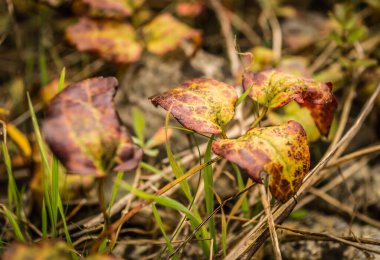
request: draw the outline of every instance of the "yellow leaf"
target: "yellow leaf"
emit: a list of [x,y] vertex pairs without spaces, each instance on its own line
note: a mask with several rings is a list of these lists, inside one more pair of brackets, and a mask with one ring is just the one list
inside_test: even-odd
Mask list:
[[12,124],[10,123],[9,122],[6,126],[7,130],[7,133],[11,139],[15,142],[17,146],[21,149],[25,156],[29,157],[30,155],[31,157],[31,147],[29,142],[27,138],[24,133],[23,133]]

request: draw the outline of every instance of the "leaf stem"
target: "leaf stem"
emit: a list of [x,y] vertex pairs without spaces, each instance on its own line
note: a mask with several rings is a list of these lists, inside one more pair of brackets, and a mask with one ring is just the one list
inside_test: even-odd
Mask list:
[[253,128],[257,126],[265,116],[268,110],[268,107],[264,107],[261,114],[257,117],[255,121],[252,123],[251,128]]
[[104,218],[104,223],[105,227],[104,229],[106,230],[110,222],[106,204],[105,200],[104,191],[104,187],[105,177],[102,177],[98,179],[98,188],[97,186],[98,200],[99,206]]

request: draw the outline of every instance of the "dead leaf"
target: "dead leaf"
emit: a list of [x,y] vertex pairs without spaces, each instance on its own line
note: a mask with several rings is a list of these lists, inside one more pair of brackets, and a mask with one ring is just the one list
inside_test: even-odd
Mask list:
[[122,22],[107,20],[96,20],[85,18],[81,18],[79,22],[66,28],[66,37],[70,43],[76,46],[79,51],[85,51],[97,53],[99,56],[108,61],[119,63],[131,63],[136,61],[140,58],[142,51],[142,47],[138,41],[136,33],[134,29],[130,24]]
[[318,128],[322,135],[327,136],[332,122],[337,103],[336,99],[332,92],[332,84],[319,82],[312,79],[298,77],[276,70],[264,70],[266,71],[252,72],[246,72],[243,76],[243,86],[246,91],[249,88],[253,85],[252,89],[249,95],[252,99],[265,106],[271,108],[279,108],[294,100],[302,106],[307,107],[311,112],[314,120]]
[[131,139],[119,122],[115,108],[113,99],[116,92],[117,80],[112,77],[97,77],[74,83],[67,87],[54,97],[47,108],[47,115],[43,125],[43,133],[46,141],[53,152],[70,173],[86,175],[105,176],[116,162],[117,166],[117,170],[129,170],[137,165],[141,152],[137,150],[132,143]]
[[201,35],[200,31],[194,29],[179,21],[169,14],[165,13],[158,16],[151,22],[143,28],[143,33],[146,43],[147,50],[155,54],[159,55],[163,55],[167,53],[176,49],[183,41],[187,40],[192,39],[197,48],[200,43],[201,39]]
[[218,134],[222,133],[222,129],[233,117],[235,108],[234,105],[237,100],[237,95],[233,87],[213,79],[197,78],[185,82],[180,86],[164,93],[150,98],[155,107],[159,105],[168,111],[171,107],[171,114],[186,128],[202,133]]
[[56,240],[44,240],[39,242],[31,244],[26,244],[18,242],[13,243],[4,251],[3,259],[7,259],[12,260],[10,259],[21,260],[26,259],[30,260],[47,259],[51,259],[68,260],[72,259],[71,257],[70,250],[66,244],[62,241]]
[[221,139],[214,141],[212,148],[213,152],[222,157],[235,163],[245,170],[251,179],[262,184],[261,173],[264,171],[270,175],[269,187],[272,194],[275,198],[283,203],[290,199],[297,191],[301,185],[304,177],[309,170],[310,166],[310,156],[306,133],[300,124],[295,121],[290,121],[279,126],[254,128],[250,130],[244,135],[236,139]]

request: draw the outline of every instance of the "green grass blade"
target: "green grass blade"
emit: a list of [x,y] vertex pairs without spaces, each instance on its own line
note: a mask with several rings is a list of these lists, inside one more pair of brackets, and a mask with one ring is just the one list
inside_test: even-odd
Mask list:
[[253,87],[253,83],[238,99],[235,104],[235,108],[241,104],[245,99],[251,91]]
[[47,84],[49,80],[48,77],[47,65],[45,52],[42,46],[41,47],[39,53],[39,63],[40,77],[41,85],[43,85],[43,86]]
[[[235,163],[231,163],[232,166],[235,172],[237,177],[237,181],[238,187],[239,192],[245,189],[245,187],[241,174],[240,170],[236,164]],[[246,197],[244,197],[241,207],[245,218],[250,218],[250,213],[248,201]]]
[[[166,233],[165,230],[164,226],[158,211],[155,205],[156,204],[152,204],[152,210],[156,220],[157,224],[158,225],[165,240],[170,253],[172,254],[174,251],[173,244],[172,246],[171,242]],[[174,254],[173,259],[177,259],[179,258],[175,255]]]
[[[53,156],[52,169],[52,175],[51,194],[52,218],[53,216],[52,223],[53,221],[55,227],[57,226],[58,216],[58,207],[59,187],[59,165],[58,160],[54,157]],[[56,230],[52,230],[54,236],[56,236],[57,235]]]
[[[167,135],[167,131],[170,117],[170,111],[168,111],[166,118],[165,124],[166,144],[165,142],[167,154],[171,167],[176,178],[178,178],[182,176],[183,175],[183,171],[182,170],[175,159],[171,149],[169,140]],[[185,180],[180,182],[180,186],[187,198],[191,203],[192,200],[192,196],[188,182]]]
[[26,241],[17,222],[13,216],[13,214],[6,208],[8,207],[2,206],[3,209],[5,214],[11,225],[14,231],[14,233],[17,239],[18,240],[22,242],[26,242]]
[[145,124],[145,120],[144,116],[141,111],[137,107],[133,107],[132,110],[133,125],[134,131],[136,135],[140,141],[143,146],[144,143],[144,138]]
[[[58,206],[59,212],[61,216],[62,221],[67,244],[74,250],[74,248],[70,235],[67,225],[65,215],[65,211],[64,213],[62,202],[59,196],[58,198]],[[78,260],[79,259],[77,255],[73,252],[71,254],[73,259],[76,260]]]
[[113,186],[112,191],[112,192],[108,208],[109,212],[112,207],[116,198],[117,193],[119,189],[120,183],[123,177],[124,173],[123,171],[119,171],[117,174],[116,179]]
[[51,199],[49,192],[49,185],[51,180],[51,176],[48,175],[51,173],[51,169],[49,164],[48,159],[47,153],[45,147],[40,130],[35,112],[30,97],[29,93],[27,93],[27,98],[33,126],[36,138],[37,143],[42,161],[43,167],[43,188],[46,207],[48,210],[51,226],[52,231],[57,229],[56,228],[54,220],[53,209]]
[[172,181],[172,179],[167,176],[160,170],[153,166],[142,161],[140,163],[141,168],[154,173],[160,175],[164,178],[169,181]]
[[42,201],[41,218],[42,223],[41,221],[42,230],[43,238],[43,239],[47,238],[47,216],[45,200],[44,197]]
[[[198,216],[193,214],[189,209],[179,202],[168,197],[160,196],[155,195],[144,192],[134,188],[126,182],[122,181],[120,185],[125,189],[129,191],[136,196],[149,201],[153,201],[163,206],[174,209],[185,214],[193,230],[197,229],[198,226],[202,223],[202,219]],[[209,247],[204,238],[208,238],[207,234],[207,230],[203,226],[200,233],[195,234],[203,251],[205,255],[209,255]]]
[[7,186],[8,194],[8,201],[9,207],[11,210],[14,206],[16,210],[16,216],[20,218],[21,208],[20,203],[21,199],[13,174],[11,162],[8,150],[4,142],[1,142],[1,148],[4,161],[7,170],[8,178],[8,188]]
[[[213,186],[214,188],[213,181],[213,169],[211,164],[204,169],[204,189],[205,195],[206,211],[207,215],[210,215],[214,210],[214,201]],[[208,225],[211,237],[214,241],[214,252],[216,249],[216,234],[215,221],[213,216],[209,221]],[[214,139],[214,136],[212,136],[207,145],[207,147],[204,156],[204,162],[207,162],[211,160],[212,153],[211,150],[211,145]]]
[[63,90],[65,86],[64,87],[65,77],[65,67],[64,67],[61,72],[59,80],[58,89],[58,93],[62,91]]

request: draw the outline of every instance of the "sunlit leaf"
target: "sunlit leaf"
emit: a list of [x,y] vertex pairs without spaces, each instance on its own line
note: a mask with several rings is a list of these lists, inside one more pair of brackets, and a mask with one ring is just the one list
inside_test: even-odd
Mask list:
[[262,184],[262,172],[266,172],[270,176],[269,183],[269,187],[272,194],[278,201],[285,202],[293,196],[299,188],[305,175],[308,171],[310,166],[310,157],[306,134],[301,125],[295,121],[290,121],[282,125],[262,128],[254,128],[250,130],[244,135],[236,139],[221,139],[214,142],[212,148],[214,153],[227,159],[235,163],[245,170],[251,179]]
[[201,35],[200,31],[194,29],[179,21],[169,14],[165,13],[158,16],[151,22],[143,28],[143,34],[145,38],[146,44],[148,51],[158,55],[163,55],[167,53],[176,49],[183,41],[191,39],[195,45],[199,45],[201,40]]
[[[144,3],[144,0],[87,0],[80,0],[79,3],[84,4],[82,5],[87,5],[89,13],[94,16],[119,17],[128,17],[132,15],[133,11]],[[76,3],[78,6],[78,2]]]
[[138,42],[136,33],[132,26],[126,23],[108,20],[94,20],[86,18],[81,18],[79,22],[71,26],[66,29],[66,38],[80,51],[85,51],[97,53],[99,56],[108,61],[119,63],[129,63],[137,61],[141,57],[142,48],[139,42]]
[[11,244],[6,250],[3,255],[3,259],[28,259],[32,260],[45,259],[57,259],[68,260],[72,259],[70,253],[69,247],[63,242],[58,240],[44,240],[46,241],[41,241],[30,245],[16,242]]
[[276,70],[264,70],[266,71],[254,72],[248,72],[243,75],[243,86],[245,90],[252,86],[252,89],[249,95],[252,99],[269,108],[276,108],[281,107],[294,100],[302,106],[304,106],[310,109],[312,116],[321,134],[327,136],[332,122],[334,113],[337,106],[337,102],[335,97],[332,93],[332,83],[323,83],[307,78],[298,77]]
[[97,77],[75,83],[67,87],[52,100],[47,109],[47,115],[43,125],[43,133],[46,140],[52,151],[70,173],[89,175],[103,176],[112,168],[115,163],[118,165],[114,170],[128,170],[132,169],[137,165],[141,152],[135,148],[129,136],[119,122],[115,108],[113,99],[116,92],[117,80],[112,77]]
[[321,135],[320,134],[318,129],[316,126],[312,116],[311,115],[311,111],[306,108],[300,107],[296,102],[292,101],[287,105],[283,107],[283,111],[270,111],[268,114],[268,118],[271,124],[277,125],[282,124],[290,120],[294,120],[300,123],[306,131],[309,142],[313,142],[319,139]]
[[156,106],[159,105],[168,111],[172,106],[171,113],[184,127],[201,133],[220,134],[222,131],[222,127],[228,123],[232,118],[234,114],[234,105],[237,100],[237,95],[233,87],[221,82],[211,79],[198,78],[187,81],[180,86],[164,93],[151,98],[152,103]]

